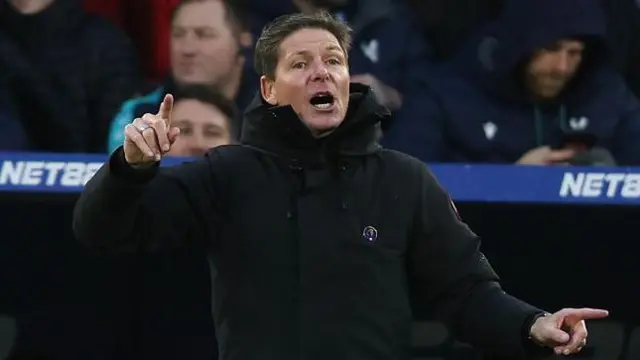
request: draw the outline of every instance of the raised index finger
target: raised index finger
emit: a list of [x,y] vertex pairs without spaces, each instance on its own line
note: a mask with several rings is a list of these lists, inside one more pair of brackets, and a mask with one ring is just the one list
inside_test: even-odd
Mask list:
[[593,319],[597,319],[606,318],[610,313],[606,310],[600,309],[584,308],[579,309],[575,309],[570,315],[586,320]]
[[172,95],[170,94],[166,94],[161,104],[160,105],[157,115],[161,117],[165,122],[167,126],[168,129],[171,123],[171,116],[173,105],[174,99]]

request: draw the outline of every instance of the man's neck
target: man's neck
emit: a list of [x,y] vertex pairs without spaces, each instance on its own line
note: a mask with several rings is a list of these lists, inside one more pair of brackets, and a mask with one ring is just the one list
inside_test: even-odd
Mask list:
[[54,0],[9,0],[9,2],[16,10],[22,14],[29,15],[38,13],[42,11],[52,4]]
[[[237,67],[232,70],[230,74],[220,79],[215,83],[199,83],[202,85],[210,86],[214,88],[218,91],[229,100],[234,101],[239,94],[242,81],[243,69],[242,67]],[[191,83],[180,81],[174,74],[173,80],[177,87],[181,87],[186,86],[191,84]]]

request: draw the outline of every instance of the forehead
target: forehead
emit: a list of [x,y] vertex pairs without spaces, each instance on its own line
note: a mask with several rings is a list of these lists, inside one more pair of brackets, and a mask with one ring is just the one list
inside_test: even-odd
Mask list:
[[584,48],[584,42],[580,40],[574,39],[560,39],[555,42],[550,44],[547,48],[551,48],[555,50],[580,50]]
[[559,46],[564,49],[583,49],[584,47],[584,42],[579,40],[571,39],[563,39],[558,42]]
[[197,1],[181,5],[181,7],[176,14],[173,24],[174,26],[215,27],[227,27],[227,22],[225,18],[225,9],[222,0],[205,0],[203,1]]
[[331,50],[342,52],[343,51],[337,38],[330,32],[323,29],[308,28],[298,30],[289,35],[282,41],[279,48],[280,58],[286,58],[301,53],[313,53]]
[[195,99],[183,99],[175,103],[173,111],[173,116],[177,124],[178,123],[187,121],[189,122],[201,124],[207,124],[221,126],[226,126],[230,119],[219,109],[211,104],[205,103]]

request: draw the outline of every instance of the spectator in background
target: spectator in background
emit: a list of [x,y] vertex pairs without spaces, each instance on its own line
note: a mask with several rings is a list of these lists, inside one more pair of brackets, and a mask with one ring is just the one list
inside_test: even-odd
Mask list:
[[[396,0],[408,4],[419,19],[424,31],[425,36],[432,48],[434,56],[437,60],[446,61],[451,59],[462,44],[477,30],[491,21],[496,20],[507,0]],[[607,19],[607,37],[611,46],[612,64],[624,77],[636,95],[640,95],[640,11],[639,0],[601,0]]]
[[632,91],[634,91],[636,97],[640,96],[640,1],[636,0],[600,0],[601,3],[604,8],[607,19],[607,36],[612,47],[612,63],[619,72],[623,75]]
[[126,101],[112,123],[108,143],[108,151],[111,152],[123,144],[123,128],[134,119],[158,107],[166,93],[173,93],[182,86],[194,84],[202,84],[218,88],[227,98],[235,100],[238,108],[243,109],[252,98],[257,90],[255,79],[246,79],[243,72],[247,53],[244,49],[250,48],[252,44],[251,34],[246,29],[246,24],[240,8],[235,8],[232,1],[214,0],[183,0],[175,7],[171,20],[171,74],[163,85],[147,95]]
[[597,0],[513,0],[505,9],[502,19],[482,30],[469,46],[464,48],[453,63],[441,70],[421,74],[430,84],[432,97],[423,104],[425,117],[406,124],[401,132],[405,142],[395,147],[429,162],[480,162],[495,163],[548,164],[571,162],[577,149],[565,147],[565,138],[581,134],[594,136],[596,145],[609,150],[621,165],[640,164],[640,107],[621,76],[610,67],[607,61],[603,12]]
[[[86,14],[78,0],[2,0],[0,4],[0,69],[8,76],[15,113],[28,137],[30,150],[62,152],[103,152],[110,120],[118,110],[119,104],[133,94],[137,86],[138,75],[134,50],[128,38],[114,26],[99,18]],[[18,137],[21,130],[16,126],[13,130]]]
[[14,102],[10,93],[6,74],[0,72],[0,151],[24,151],[29,150],[30,146],[29,140],[26,132],[23,126],[17,117],[13,108]]
[[245,9],[250,10],[248,13],[248,19],[249,29],[255,38],[259,37],[264,26],[273,19],[281,15],[297,12],[299,10],[291,0],[272,0],[268,1],[254,0],[233,0]]
[[448,60],[453,56],[461,45],[475,32],[490,21],[496,19],[502,9],[505,0],[395,0],[406,3],[412,9],[423,28],[424,37],[429,41],[436,59],[442,61]]
[[210,86],[200,85],[192,85],[181,88],[174,95],[173,119],[172,124],[180,129],[180,135],[173,145],[168,156],[202,156],[211,148],[218,146],[231,144],[237,136],[238,113],[233,102],[229,101],[222,93],[212,90]]

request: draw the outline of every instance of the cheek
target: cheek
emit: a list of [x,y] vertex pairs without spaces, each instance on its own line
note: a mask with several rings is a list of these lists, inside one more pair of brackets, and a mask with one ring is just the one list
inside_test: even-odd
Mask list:
[[577,59],[571,62],[569,73],[570,75],[574,75],[578,70],[581,63],[582,62],[581,59]]
[[286,82],[275,86],[277,100],[280,105],[286,105],[290,104],[294,105],[298,105],[303,98],[304,100],[304,85],[299,85],[294,82]]
[[[209,44],[204,45],[201,52],[214,61],[218,63],[229,62],[236,57],[236,48],[231,44],[224,42],[216,41]],[[226,56],[221,56],[222,53]]]
[[171,147],[170,151],[169,152],[170,155],[179,156],[184,153],[185,147],[186,142],[189,140],[178,138]]

